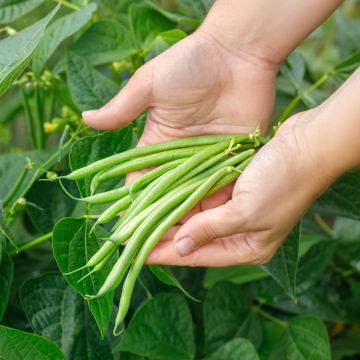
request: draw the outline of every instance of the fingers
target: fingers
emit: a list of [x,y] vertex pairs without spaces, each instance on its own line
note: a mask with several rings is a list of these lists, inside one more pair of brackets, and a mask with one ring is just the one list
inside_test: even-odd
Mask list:
[[232,201],[230,201],[225,204],[220,206],[197,214],[188,220],[180,229],[175,236],[174,241],[174,249],[179,256],[186,256],[195,249],[213,240],[230,236],[239,233],[242,225],[241,220],[237,213]]
[[157,245],[147,259],[147,264],[186,266],[219,267],[230,266],[244,264],[262,264],[268,262],[279,244],[279,242],[268,248],[256,247],[266,242],[269,235],[265,232],[261,234],[240,234],[223,239],[218,239],[204,245],[185,256],[179,256],[174,249],[172,241],[163,241],[157,244]]
[[111,100],[101,108],[96,110],[90,110],[83,113],[84,121],[91,127],[102,130],[112,130],[123,126],[130,122],[149,106],[150,102],[151,86],[151,68],[145,66],[137,71],[122,90]]

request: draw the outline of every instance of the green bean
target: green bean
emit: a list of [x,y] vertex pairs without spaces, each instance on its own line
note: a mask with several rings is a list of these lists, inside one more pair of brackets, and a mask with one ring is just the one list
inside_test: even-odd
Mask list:
[[140,177],[133,183],[130,185],[129,192],[130,194],[142,188],[150,183],[155,179],[156,179],[163,174],[173,169],[185,161],[184,157],[183,159],[178,159],[165,164],[153,170],[146,173]]
[[[162,196],[177,180],[182,178],[186,174],[211,156],[218,153],[222,150],[224,150],[228,147],[231,141],[227,140],[210,146],[199,152],[183,162],[183,163],[173,170],[158,182],[150,189],[145,189],[141,198],[141,202],[138,198],[124,215],[122,221],[131,216],[135,216],[152,203]],[[240,135],[232,137],[237,144],[248,139],[248,135]]]
[[196,146],[215,144],[226,139],[230,140],[235,135],[229,134],[223,135],[209,135],[177,139],[164,142],[131,149],[127,151],[104,158],[86,166],[76,170],[65,176],[64,178],[71,180],[79,179],[96,173],[104,169],[135,158],[146,155],[174,149]]
[[94,226],[98,225],[99,224],[104,224],[110,221],[115,217],[122,211],[128,208],[132,201],[129,195],[126,195],[126,196],[117,201],[105,210],[100,216],[97,220]]
[[131,160],[120,164],[113,167],[109,169],[105,169],[96,174],[92,179],[90,189],[92,195],[98,187],[100,183],[109,179],[134,171],[147,168],[161,164],[178,159],[190,157],[205,147],[194,147],[182,149],[171,150],[148,155]]
[[171,198],[168,199],[161,207],[159,206],[145,219],[142,222],[130,239],[123,252],[102,286],[99,291],[96,297],[101,296],[112,289],[118,286],[129,267],[133,258],[136,254],[141,246],[144,239],[148,233],[161,218],[169,211],[187,198],[189,194],[188,188],[183,191],[178,193]]
[[[104,192],[92,195],[87,197],[76,199],[90,204],[102,204],[114,201],[119,200],[130,193],[130,187],[134,184],[130,185],[125,185],[119,188]],[[136,180],[140,183],[137,188],[131,190],[133,192],[147,186],[151,182],[162,174],[175,167],[185,160],[183,159],[178,159],[171,162],[167,163],[148,172],[147,172]]]
[[[116,329],[125,317],[129,307],[132,291],[140,271],[144,263],[150,252],[163,235],[199,202],[219,180],[233,170],[231,167],[226,167],[218,171],[210,177],[194,192],[168,216],[160,223],[148,238],[142,247],[137,256],[126,278],[124,283],[114,330],[114,334],[116,333]],[[107,280],[108,285],[105,291],[109,291],[118,286],[121,280],[116,275],[123,275],[123,271],[118,271],[117,273],[113,272],[110,273]],[[167,211],[162,213],[162,216],[166,215]],[[157,222],[161,219],[157,218]]]

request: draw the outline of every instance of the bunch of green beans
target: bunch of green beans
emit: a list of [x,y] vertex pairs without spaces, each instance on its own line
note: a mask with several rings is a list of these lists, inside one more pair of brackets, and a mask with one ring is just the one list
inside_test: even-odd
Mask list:
[[[77,200],[92,204],[110,204],[100,215],[93,227],[107,223],[118,217],[109,236],[97,252],[80,268],[66,274],[70,274],[81,269],[88,269],[87,273],[81,280],[102,269],[117,252],[120,246],[126,242],[124,249],[97,294],[85,295],[88,300],[101,296],[114,289],[124,280],[118,313],[113,334],[118,334],[117,329],[127,314],[134,285],[148,255],[164,234],[198,203],[205,197],[236,180],[254,156],[257,147],[266,142],[257,129],[254,133],[237,135],[211,135],[179,139],[132,149],[106,158],[72,172],[63,178],[70,180],[92,177],[90,189],[92,195]],[[138,178],[134,183],[100,193],[95,193],[100,184],[110,179],[116,178],[131,171],[155,167]]]

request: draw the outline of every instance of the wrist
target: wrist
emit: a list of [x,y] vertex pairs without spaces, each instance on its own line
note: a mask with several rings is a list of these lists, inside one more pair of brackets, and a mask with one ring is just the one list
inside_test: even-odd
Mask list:
[[271,64],[280,64],[296,46],[300,43],[340,5],[342,0],[293,1],[283,0],[274,0],[270,2],[265,0],[217,0],[214,4],[199,30],[209,33],[222,44],[233,51],[242,51]]

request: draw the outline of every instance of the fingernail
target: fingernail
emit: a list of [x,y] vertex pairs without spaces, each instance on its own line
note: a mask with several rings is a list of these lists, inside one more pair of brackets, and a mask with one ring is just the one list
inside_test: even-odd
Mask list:
[[96,113],[98,111],[96,110],[90,110],[82,112],[82,117],[85,118],[90,117]]
[[189,237],[184,237],[175,243],[174,246],[175,251],[179,256],[183,256],[187,255],[193,251],[196,247],[196,243]]

